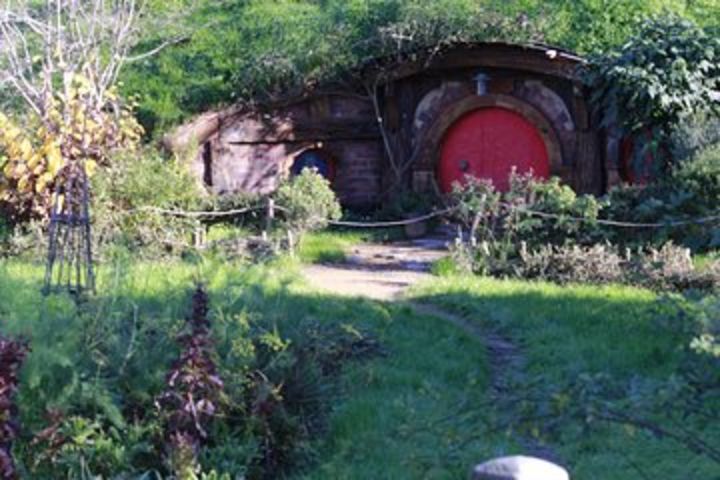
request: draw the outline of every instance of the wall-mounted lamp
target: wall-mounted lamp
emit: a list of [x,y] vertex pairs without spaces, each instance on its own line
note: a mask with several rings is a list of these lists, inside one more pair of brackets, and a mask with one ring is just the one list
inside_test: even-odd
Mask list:
[[474,79],[476,83],[477,91],[477,95],[480,96],[486,95],[488,92],[488,83],[490,79],[489,75],[481,72],[476,75]]

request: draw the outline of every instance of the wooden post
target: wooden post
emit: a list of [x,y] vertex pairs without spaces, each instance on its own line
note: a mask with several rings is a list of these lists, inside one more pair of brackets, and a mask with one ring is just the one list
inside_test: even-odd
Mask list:
[[294,258],[295,254],[295,239],[293,233],[289,228],[287,231],[288,245],[289,253],[292,258]]
[[275,208],[274,199],[270,197],[267,198],[265,224],[264,229],[262,235],[264,240],[268,241],[267,240],[272,229],[273,222],[275,217]]
[[202,249],[206,246],[207,242],[207,226],[203,224],[199,225],[201,226],[196,227],[193,237],[194,237],[194,245],[196,249]]

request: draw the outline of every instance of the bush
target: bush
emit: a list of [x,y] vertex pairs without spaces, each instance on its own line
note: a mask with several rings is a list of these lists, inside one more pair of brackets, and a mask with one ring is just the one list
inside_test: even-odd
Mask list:
[[516,249],[522,241],[532,248],[546,244],[560,245],[572,242],[585,244],[591,242],[595,237],[594,223],[600,210],[600,203],[591,196],[577,196],[571,188],[561,184],[558,177],[545,181],[535,179],[531,174],[520,175],[512,171],[509,191],[505,193],[498,192],[489,181],[468,177],[463,185],[456,185],[450,199],[457,205],[457,218],[468,233],[470,243],[489,242],[503,244]]
[[595,60],[589,70],[589,80],[593,85],[593,103],[602,120],[602,126],[619,128],[623,134],[634,138],[633,164],[638,166],[638,171],[646,170],[644,163],[648,151],[653,155],[655,172],[642,172],[647,173],[668,172],[674,161],[669,155],[673,127],[689,116],[720,114],[720,108],[715,97],[720,89],[720,67],[716,59],[720,56],[720,39],[688,20],[671,15],[647,19],[635,36],[617,51]]
[[[720,144],[702,150],[690,159],[677,165],[667,177],[646,187],[628,186],[617,188],[610,192],[602,211],[602,216],[609,219],[636,222],[662,223],[690,221],[705,217],[718,215],[718,206],[720,202]],[[720,246],[720,221],[697,224],[690,223],[680,226],[670,226],[658,228],[626,229],[607,227],[602,229],[602,237],[614,243],[630,246],[647,245],[660,245],[670,240],[698,252]]]
[[93,179],[93,196],[92,215],[96,251],[103,252],[108,246],[115,245],[123,246],[139,254],[150,256],[184,249],[190,246],[191,235],[200,226],[197,219],[164,214],[159,210],[192,210],[199,202],[201,195],[200,187],[186,165],[178,158],[167,158],[152,149],[147,149],[139,153],[127,152],[116,156],[108,168],[100,170]]
[[292,178],[281,185],[274,196],[278,206],[284,209],[284,226],[299,237],[304,233],[325,228],[329,221],[339,219],[342,213],[340,205],[328,181],[316,171],[309,169],[304,169],[301,174]]
[[572,246],[561,247],[544,246],[535,251],[531,252],[524,249],[521,252],[521,264],[519,268],[520,277],[531,279],[541,279],[561,283],[589,283],[593,284],[620,283],[625,280],[624,260],[615,250],[608,246],[601,244],[588,247]]
[[614,247],[608,244],[600,244],[588,247],[572,246],[557,247],[553,246],[545,246],[535,251],[521,250],[521,261],[514,271],[520,278],[541,279],[561,283],[589,283],[593,284],[622,283],[643,287],[658,291],[681,291],[695,290],[707,292],[717,291],[720,286],[720,263],[716,262],[710,266],[701,270],[695,268],[689,250],[669,243],[658,249],[651,248],[644,251],[632,252],[628,249],[622,254]]

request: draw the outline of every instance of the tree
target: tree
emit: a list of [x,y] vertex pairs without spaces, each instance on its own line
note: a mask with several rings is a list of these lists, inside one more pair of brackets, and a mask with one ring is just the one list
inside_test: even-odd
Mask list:
[[[113,150],[133,146],[139,142],[142,132],[133,115],[132,107],[119,96],[116,88],[120,72],[126,64],[149,57],[171,44],[181,41],[184,36],[173,36],[138,54],[137,47],[143,38],[139,33],[148,3],[137,0],[9,0],[0,11],[0,88],[14,92],[22,104],[24,128],[7,116],[0,114],[0,153],[0,163],[4,176],[0,178],[0,201],[15,219],[30,215],[43,216],[47,214],[52,188],[64,165],[70,162],[80,162],[91,171],[95,165],[105,163]],[[173,18],[164,17],[163,22],[172,22]]]

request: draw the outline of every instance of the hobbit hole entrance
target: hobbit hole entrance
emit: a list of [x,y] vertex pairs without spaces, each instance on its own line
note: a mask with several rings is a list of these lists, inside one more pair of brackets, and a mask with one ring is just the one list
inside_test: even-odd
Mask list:
[[513,168],[520,174],[531,172],[538,178],[548,178],[550,174],[550,161],[548,149],[538,128],[521,114],[509,109],[500,107],[486,107],[471,111],[460,118],[448,129],[442,141],[440,159],[437,169],[438,184],[444,193],[451,192],[454,182],[462,182],[467,175],[491,180],[498,190],[505,191],[509,189],[509,178]]
[[290,175],[293,177],[302,173],[302,171],[308,168],[314,169],[328,181],[333,182],[335,175],[335,163],[331,156],[326,152],[320,149],[313,149],[305,151],[296,157],[290,169]]

